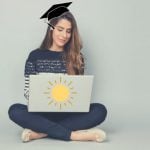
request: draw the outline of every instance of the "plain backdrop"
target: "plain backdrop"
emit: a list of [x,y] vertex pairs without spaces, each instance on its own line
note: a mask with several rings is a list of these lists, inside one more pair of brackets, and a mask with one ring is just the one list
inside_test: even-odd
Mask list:
[[[150,5],[150,0],[72,0],[73,4],[69,8],[76,18],[80,33],[83,43],[83,47],[82,51],[85,55],[86,69],[86,74],[91,74],[95,75],[92,97],[92,102],[97,102],[102,103],[108,108],[108,115],[106,120],[103,124],[104,128],[111,130],[122,130],[125,128],[136,128],[141,129],[150,126],[150,58],[150,21],[149,17],[150,11],[149,7]],[[68,1],[52,0],[11,0],[0,0],[0,103],[0,130],[2,131],[13,124],[9,120],[7,112],[10,105],[17,102],[26,103],[26,101],[23,95],[24,89],[24,65],[30,51],[37,48],[41,43],[46,32],[47,25],[44,21],[39,19],[42,14],[53,4]],[[6,132],[10,130],[9,129],[4,131]]]

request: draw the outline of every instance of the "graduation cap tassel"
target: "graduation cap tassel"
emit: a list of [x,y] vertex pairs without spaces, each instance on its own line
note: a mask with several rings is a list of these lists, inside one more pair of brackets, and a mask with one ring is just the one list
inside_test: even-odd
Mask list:
[[49,23],[46,23],[53,29],[55,29],[55,27]]
[[46,17],[44,21],[44,22],[48,24],[52,29],[55,29],[55,27],[48,22],[50,21],[47,21]]

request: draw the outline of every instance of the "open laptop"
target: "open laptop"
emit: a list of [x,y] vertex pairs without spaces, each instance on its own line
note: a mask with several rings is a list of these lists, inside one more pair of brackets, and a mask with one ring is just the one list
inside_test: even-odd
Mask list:
[[31,112],[88,112],[89,110],[91,97],[93,81],[94,76],[92,75],[72,75],[62,74],[46,73],[42,73],[44,74],[34,75],[30,75],[30,83],[29,94],[28,111]]

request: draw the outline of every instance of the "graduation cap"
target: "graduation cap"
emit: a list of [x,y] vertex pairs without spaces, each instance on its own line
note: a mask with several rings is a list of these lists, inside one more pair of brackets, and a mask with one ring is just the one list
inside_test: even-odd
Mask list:
[[[72,2],[66,2],[68,3],[64,3],[56,4],[51,7],[50,8],[50,9],[43,14],[40,18],[41,19],[45,18],[49,20],[48,21],[54,18],[58,17],[64,13],[70,10],[67,8]],[[54,26],[52,25],[48,22],[47,24],[54,29]]]

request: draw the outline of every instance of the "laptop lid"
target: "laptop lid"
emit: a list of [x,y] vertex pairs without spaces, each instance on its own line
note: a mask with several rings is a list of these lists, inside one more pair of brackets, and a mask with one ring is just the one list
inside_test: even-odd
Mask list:
[[64,74],[42,73],[44,74],[34,75],[30,75],[30,85],[29,94],[28,111],[31,112],[88,112],[90,104],[92,89],[93,80],[93,76],[91,75],[70,75]]

